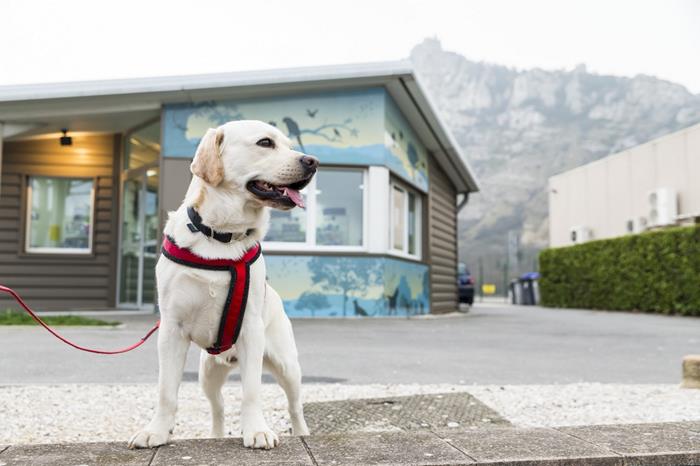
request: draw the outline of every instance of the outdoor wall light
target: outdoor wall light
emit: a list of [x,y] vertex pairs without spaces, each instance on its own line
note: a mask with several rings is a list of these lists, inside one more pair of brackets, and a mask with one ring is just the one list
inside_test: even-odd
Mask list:
[[72,145],[72,137],[68,136],[67,135],[68,129],[66,128],[61,129],[63,136],[60,137],[60,145],[63,146],[68,146]]

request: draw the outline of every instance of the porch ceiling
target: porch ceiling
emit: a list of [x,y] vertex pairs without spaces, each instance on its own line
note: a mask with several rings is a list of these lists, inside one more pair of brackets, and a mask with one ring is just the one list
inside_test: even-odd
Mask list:
[[93,111],[75,111],[75,109],[67,109],[63,112],[49,113],[19,118],[15,118],[4,125],[4,140],[8,141],[13,140],[25,139],[44,134],[60,132],[62,128],[67,128],[70,133],[82,132],[103,133],[121,133],[150,119],[157,118],[160,113],[160,106],[154,108],[106,113],[101,108]]

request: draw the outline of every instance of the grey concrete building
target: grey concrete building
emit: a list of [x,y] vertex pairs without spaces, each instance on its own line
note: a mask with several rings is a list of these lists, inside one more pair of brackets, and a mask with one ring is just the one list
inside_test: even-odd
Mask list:
[[687,128],[549,178],[549,222],[550,246],[564,246],[596,239],[610,238],[670,226],[698,222],[700,213],[700,124]]

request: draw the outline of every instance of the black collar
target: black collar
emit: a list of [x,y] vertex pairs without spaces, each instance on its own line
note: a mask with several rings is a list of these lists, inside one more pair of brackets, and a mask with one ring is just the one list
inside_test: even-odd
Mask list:
[[[187,225],[191,232],[200,232],[207,236],[223,243],[229,243],[234,237],[234,233],[224,233],[215,231],[210,227],[202,223],[202,219],[198,212],[191,206],[186,209],[191,223]],[[236,240],[240,240],[248,236],[254,232],[254,229],[250,229],[243,233],[236,234]]]

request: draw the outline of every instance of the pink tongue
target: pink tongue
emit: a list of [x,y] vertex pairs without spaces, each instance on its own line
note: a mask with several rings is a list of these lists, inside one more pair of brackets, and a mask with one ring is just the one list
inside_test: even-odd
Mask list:
[[298,206],[304,208],[305,206],[302,196],[299,191],[286,187],[283,190],[283,195],[289,198]]

